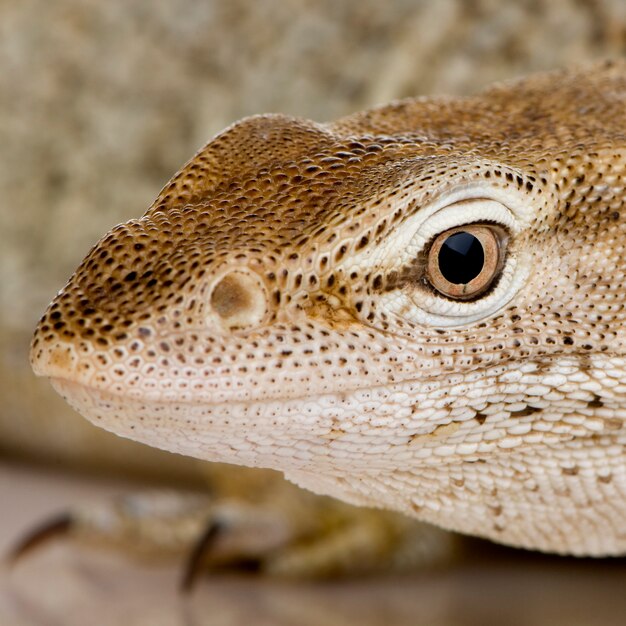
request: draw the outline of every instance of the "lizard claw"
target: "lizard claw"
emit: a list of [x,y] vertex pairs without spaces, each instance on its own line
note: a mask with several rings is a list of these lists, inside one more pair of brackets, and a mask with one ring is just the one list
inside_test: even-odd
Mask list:
[[186,593],[191,592],[202,572],[204,559],[207,554],[214,545],[215,541],[223,528],[223,524],[212,520],[207,526],[205,532],[198,538],[189,555],[183,569],[183,575],[180,582],[179,588],[181,592]]
[[42,544],[46,544],[51,540],[60,536],[66,536],[70,533],[75,521],[72,515],[68,513],[61,513],[48,519],[23,535],[17,542],[5,557],[6,562],[11,566],[20,560],[28,553],[39,548]]

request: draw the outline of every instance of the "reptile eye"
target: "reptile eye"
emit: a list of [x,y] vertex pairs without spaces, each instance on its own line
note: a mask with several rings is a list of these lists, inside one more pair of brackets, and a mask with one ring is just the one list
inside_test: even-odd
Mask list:
[[433,287],[443,295],[456,300],[467,300],[475,297],[486,291],[492,284],[499,273],[501,267],[500,238],[497,228],[489,225],[470,224],[446,230],[438,235],[433,242],[428,253],[427,268],[427,277]]

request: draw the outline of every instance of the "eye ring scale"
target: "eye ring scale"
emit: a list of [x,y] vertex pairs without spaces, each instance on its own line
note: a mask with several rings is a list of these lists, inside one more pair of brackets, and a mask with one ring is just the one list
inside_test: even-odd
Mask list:
[[437,236],[430,247],[427,257],[427,279],[435,290],[444,296],[454,300],[468,300],[473,299],[487,291],[497,277],[502,266],[501,237],[501,229],[492,225],[480,224],[469,224],[448,229]]

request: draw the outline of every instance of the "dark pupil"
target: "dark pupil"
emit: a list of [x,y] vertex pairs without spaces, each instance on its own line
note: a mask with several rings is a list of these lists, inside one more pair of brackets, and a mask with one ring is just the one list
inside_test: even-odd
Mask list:
[[482,245],[475,236],[467,232],[458,232],[449,236],[440,248],[438,259],[440,272],[445,279],[454,284],[465,284],[477,277],[483,269],[484,261],[484,253]]

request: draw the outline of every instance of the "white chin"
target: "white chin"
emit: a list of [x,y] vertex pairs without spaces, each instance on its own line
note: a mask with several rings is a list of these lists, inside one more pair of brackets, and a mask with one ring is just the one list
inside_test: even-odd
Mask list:
[[[62,378],[50,378],[53,388],[79,413],[95,425],[122,437],[128,438],[153,447],[205,460],[257,467],[264,467],[283,471],[288,468],[301,468],[310,464],[305,453],[301,453],[297,459],[294,455],[292,443],[286,435],[276,428],[274,423],[258,418],[258,410],[263,404],[253,405],[190,403],[127,397]],[[251,428],[252,414],[256,414],[254,421],[257,428]]]

